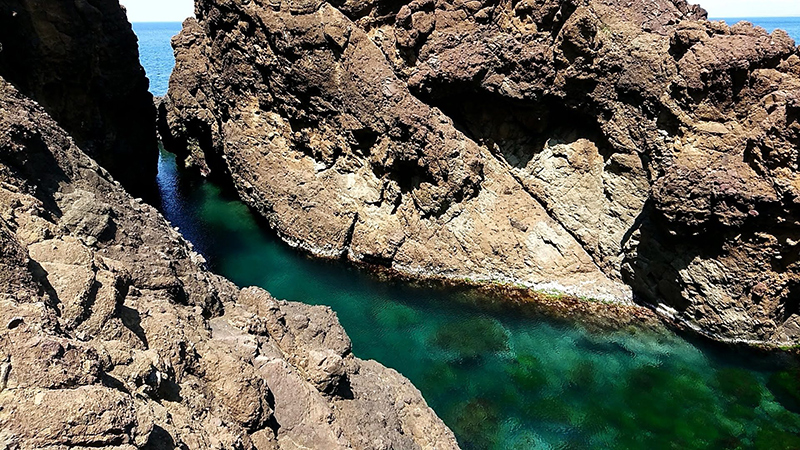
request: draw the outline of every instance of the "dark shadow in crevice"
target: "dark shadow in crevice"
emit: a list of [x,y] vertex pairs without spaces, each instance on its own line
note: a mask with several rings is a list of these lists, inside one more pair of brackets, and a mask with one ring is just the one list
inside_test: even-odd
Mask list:
[[49,301],[46,305],[53,309],[58,317],[62,314],[58,307],[60,301],[55,290],[48,280],[46,271],[38,262],[32,259],[29,259],[28,264],[29,271],[34,279],[42,289],[42,293],[46,296]]
[[[39,132],[28,134],[26,130],[13,128],[8,131],[11,141],[19,148],[25,149],[22,151],[4,150],[0,155],[0,164],[4,165],[10,169],[11,174],[37,187],[32,194],[42,202],[44,211],[53,211],[56,217],[60,217],[62,213],[54,197],[55,193],[59,192],[61,185],[70,182],[69,178],[62,168]],[[54,139],[53,146],[68,144],[58,139]]]
[[142,450],[174,450],[179,449],[183,450],[188,448],[182,443],[176,443],[173,437],[162,427],[158,425],[154,425],[147,442],[142,448]]
[[131,393],[122,381],[112,376],[107,373],[103,373],[101,379],[103,386],[117,390],[131,396]]
[[162,381],[160,385],[156,394],[157,398],[165,400],[171,402],[180,403],[183,399],[181,395],[181,386],[171,379],[167,379]]
[[445,97],[425,99],[440,109],[453,120],[455,127],[469,138],[487,146],[514,168],[525,168],[533,157],[544,149],[547,144],[570,143],[580,139],[586,139],[594,143],[606,162],[615,151],[603,132],[594,109],[588,105],[569,105],[559,99],[545,98],[540,101],[515,101],[487,93],[472,93],[468,95],[459,92]]
[[149,348],[149,344],[144,330],[141,325],[141,315],[137,310],[120,304],[117,308],[116,314],[121,320],[124,326],[127,328],[139,338],[144,345],[145,349]]
[[355,398],[350,381],[348,377],[343,377],[331,393],[335,396],[342,399],[351,400]]

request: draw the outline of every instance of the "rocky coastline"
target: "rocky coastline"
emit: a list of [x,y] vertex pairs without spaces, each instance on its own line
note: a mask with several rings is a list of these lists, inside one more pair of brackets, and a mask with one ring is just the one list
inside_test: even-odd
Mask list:
[[367,448],[382,442],[402,443],[409,448],[457,448],[456,439],[425,403],[419,392],[399,374],[374,362],[358,360],[350,352],[350,341],[330,309],[275,300],[265,291],[254,288],[242,289],[207,271],[203,258],[150,206],[126,194],[110,175],[78,149],[70,137],[39,107],[6,82],[0,80],[0,110],[2,115],[0,208],[3,228],[0,351],[3,381],[0,396],[0,442],[9,448],[68,448],[87,447],[126,448],[280,448],[288,442],[312,448]]
[[352,355],[350,340],[332,309],[278,300],[260,288],[242,288],[208,270],[206,262],[153,206],[158,138],[191,169],[229,183],[286,243],[319,257],[344,259],[390,277],[475,287],[546,314],[617,326],[661,326],[656,316],[717,342],[797,349],[800,336],[800,50],[784,32],[707,21],[705,11],[682,0],[567,0],[471,1],[291,0],[259,1],[195,0],[196,11],[173,41],[177,62],[167,97],[153,101],[124,9],[114,0],[8,2],[0,0],[0,447],[11,449],[109,449],[458,448],[456,438],[408,380],[394,370]]

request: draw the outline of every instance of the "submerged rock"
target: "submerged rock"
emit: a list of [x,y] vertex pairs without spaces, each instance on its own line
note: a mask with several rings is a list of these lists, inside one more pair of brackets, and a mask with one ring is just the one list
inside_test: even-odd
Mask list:
[[767,386],[773,394],[778,402],[788,410],[800,414],[800,369],[794,368],[789,370],[780,371],[771,375]]
[[599,299],[655,304],[660,312],[717,339],[791,345],[800,339],[798,297],[800,225],[797,221],[800,78],[800,54],[786,32],[707,21],[705,11],[682,0],[642,1],[559,0],[508,2],[461,1],[235,2],[196,0],[196,13],[174,40],[177,62],[167,97],[161,105],[161,132],[167,146],[204,173],[231,179],[244,200],[264,215],[285,241],[316,254],[381,265],[414,276],[509,282]]
[[468,359],[478,358],[494,352],[508,351],[508,340],[507,331],[497,322],[491,319],[482,317],[477,317],[471,319],[449,323],[439,328],[433,338],[431,343],[445,350],[453,352],[461,358]]
[[152,199],[157,195],[155,181],[158,151],[155,128],[155,111],[144,70],[139,63],[137,40],[127,19],[124,9],[117,0],[41,1],[2,0],[0,4],[0,76],[15,85],[22,93],[38,102],[75,140],[79,147],[103,166],[125,187],[136,196]]
[[331,309],[278,301],[259,288],[241,289],[207,270],[203,260],[154,208],[130,196],[87,156],[42,108],[0,77],[0,367],[0,448],[190,448],[194,449],[371,448],[445,449],[458,447],[453,434],[426,404],[418,390],[397,372],[353,356],[349,339]]

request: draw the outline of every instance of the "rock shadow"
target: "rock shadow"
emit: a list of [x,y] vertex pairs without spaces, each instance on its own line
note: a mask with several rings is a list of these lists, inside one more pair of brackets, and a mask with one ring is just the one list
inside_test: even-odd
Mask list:
[[124,326],[129,329],[133,334],[139,338],[144,345],[145,349],[149,348],[149,344],[145,332],[141,326],[141,314],[136,310],[121,304],[117,306],[117,315],[121,320]]
[[158,425],[154,425],[147,442],[142,448],[142,450],[174,450],[179,449],[183,450],[188,448],[183,443],[176,443],[174,438],[162,427]]

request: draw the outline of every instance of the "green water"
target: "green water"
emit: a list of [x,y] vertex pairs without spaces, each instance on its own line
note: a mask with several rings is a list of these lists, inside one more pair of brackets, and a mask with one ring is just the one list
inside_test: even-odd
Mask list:
[[286,246],[261,227],[246,206],[215,185],[177,171],[174,156],[163,152],[158,172],[165,214],[207,258],[212,268],[242,286],[260,285],[279,298],[332,306],[352,339],[354,353],[361,358],[374,359],[407,375],[438,414],[453,430],[465,449],[585,449],[589,448],[650,449],[733,448],[800,449],[800,372],[780,359],[709,348],[670,333],[635,330],[589,330],[578,323],[558,322],[518,310],[512,312],[496,302],[465,290],[425,288],[399,282],[383,281],[343,263],[313,260]]

